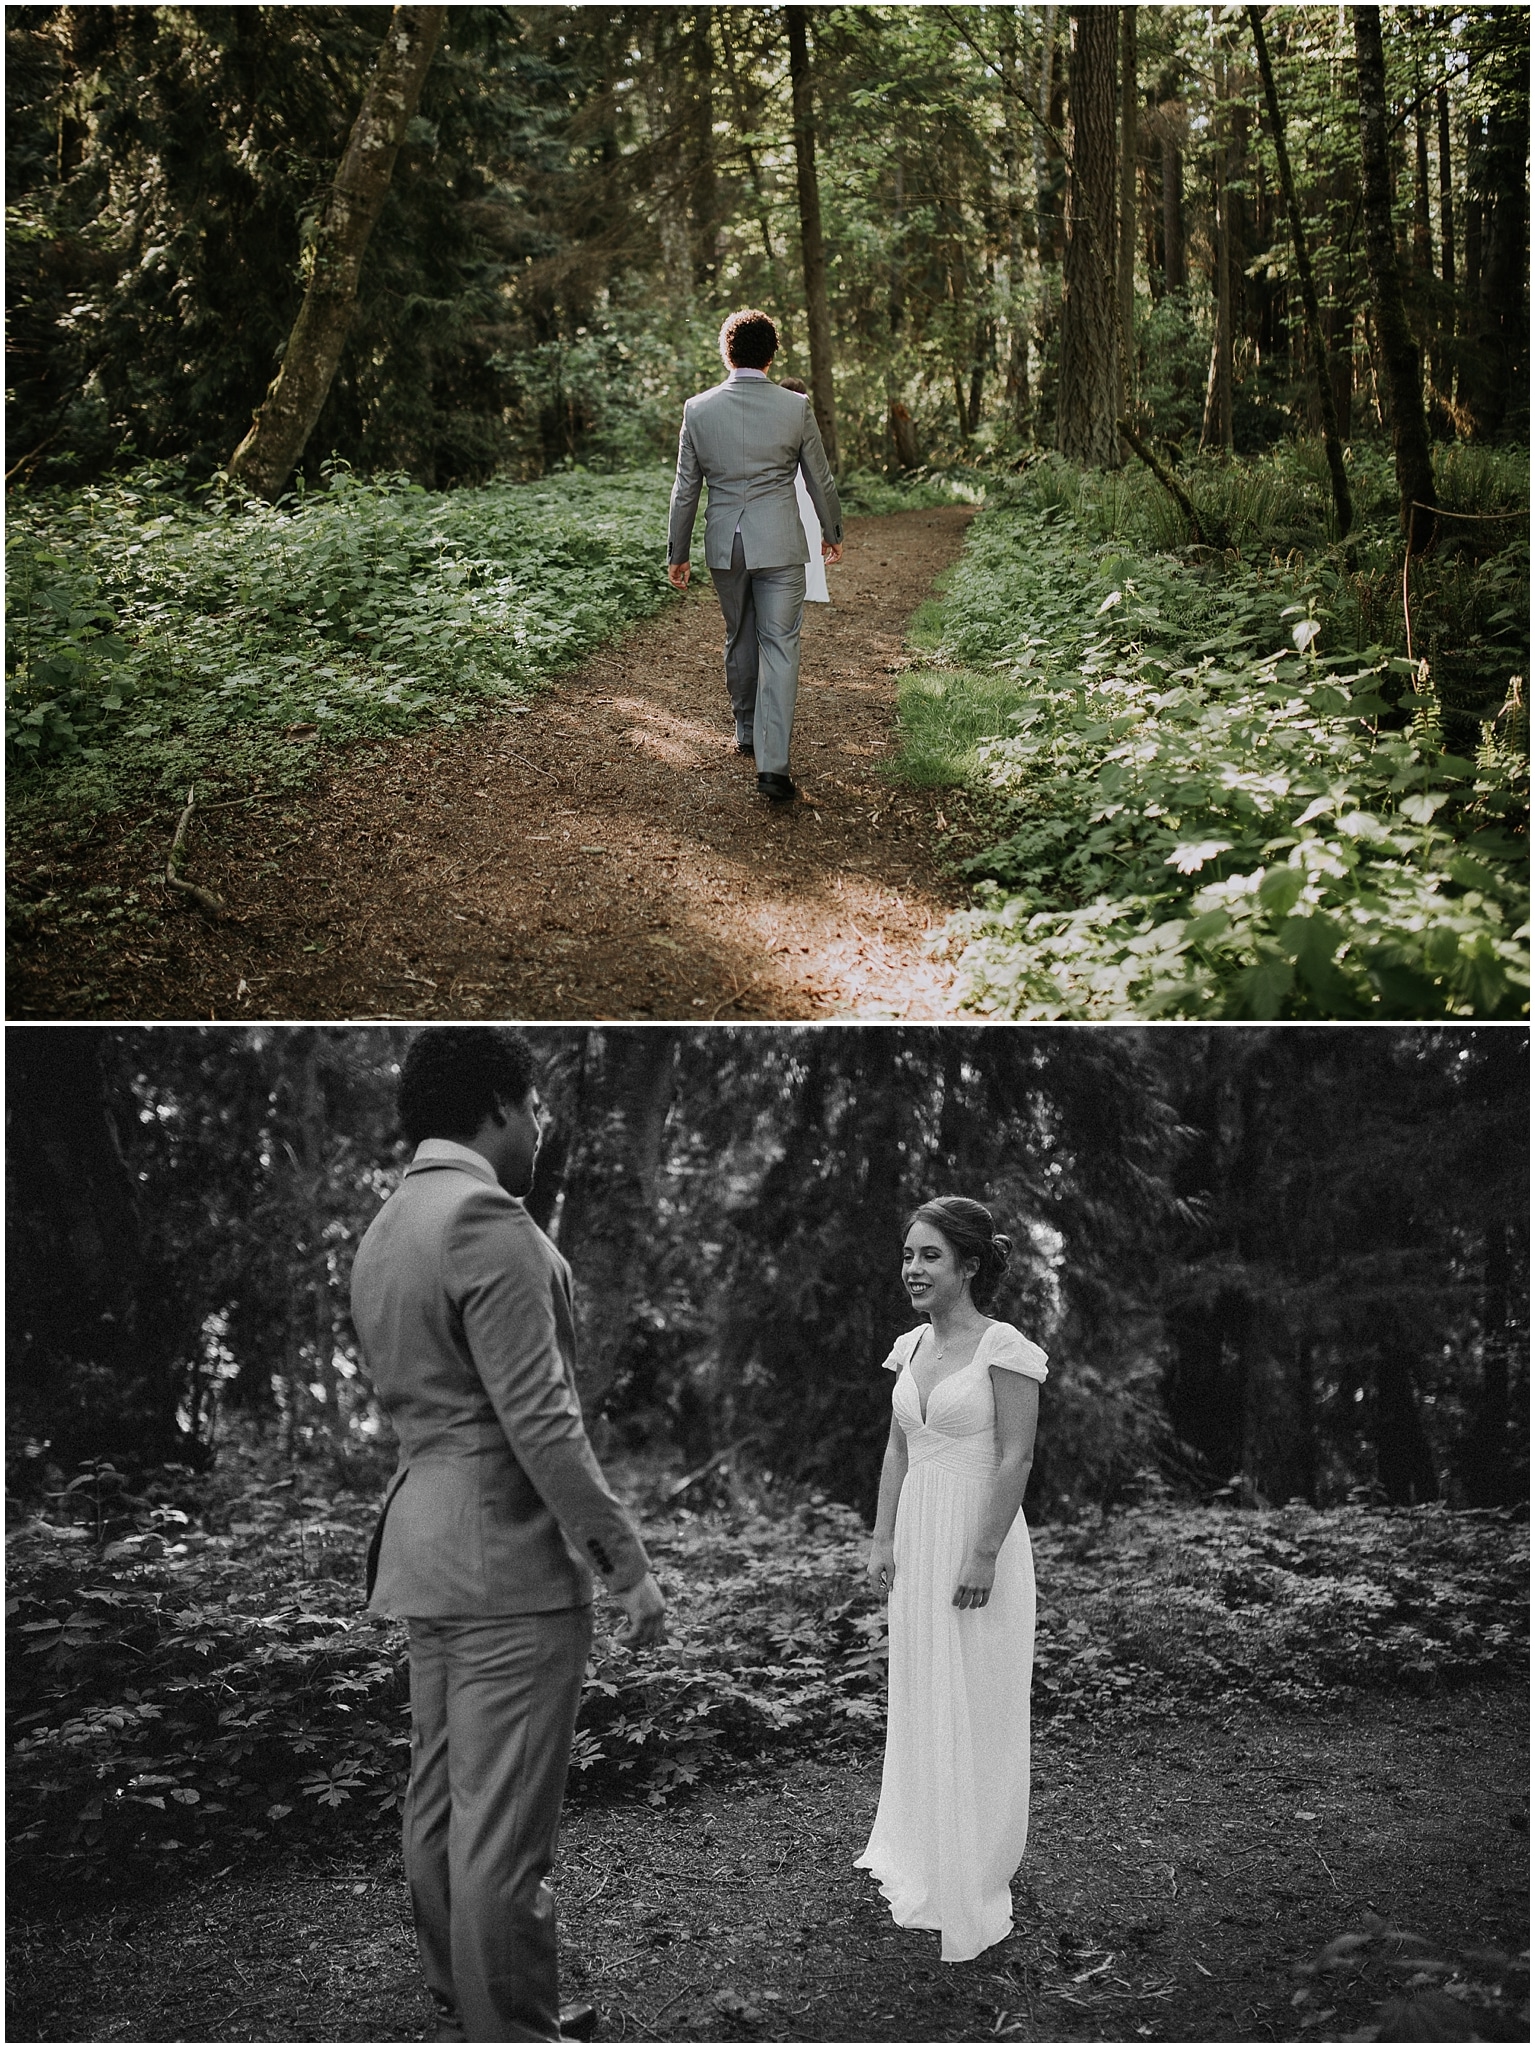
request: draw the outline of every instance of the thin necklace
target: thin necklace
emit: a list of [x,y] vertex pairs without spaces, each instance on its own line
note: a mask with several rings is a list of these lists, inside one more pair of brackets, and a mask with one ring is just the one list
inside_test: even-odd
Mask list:
[[945,1342],[938,1339],[936,1327],[933,1332],[935,1338],[936,1352],[939,1359],[945,1358],[947,1346]]

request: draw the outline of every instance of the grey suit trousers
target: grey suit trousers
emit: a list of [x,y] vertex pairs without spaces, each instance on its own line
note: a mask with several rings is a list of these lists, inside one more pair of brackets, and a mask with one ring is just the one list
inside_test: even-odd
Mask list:
[[758,773],[787,774],[799,672],[799,646],[805,594],[804,562],[771,568],[746,569],[741,534],[735,533],[730,569],[710,571],[726,623],[725,672],[739,743],[752,739]]
[[440,2016],[439,2039],[491,2042],[556,2040],[560,2034],[554,1897],[549,1885],[570,1751],[592,1631],[591,1608],[583,1606],[558,1611],[473,1619],[413,1619],[409,1622],[413,1763],[403,1819],[405,1865],[424,1975]]

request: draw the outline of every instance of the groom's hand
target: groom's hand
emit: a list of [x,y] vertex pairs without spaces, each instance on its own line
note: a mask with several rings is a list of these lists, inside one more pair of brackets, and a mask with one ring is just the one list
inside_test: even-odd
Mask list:
[[627,1619],[617,1641],[626,1648],[642,1648],[661,1641],[665,1633],[665,1599],[653,1574],[648,1573],[631,1588],[615,1593],[614,1597],[624,1609]]
[[685,591],[688,587],[690,575],[690,562],[668,563],[667,574],[670,584],[679,591]]
[[831,566],[839,565],[843,557],[844,543],[832,543],[823,539],[821,545],[822,558],[824,563]]

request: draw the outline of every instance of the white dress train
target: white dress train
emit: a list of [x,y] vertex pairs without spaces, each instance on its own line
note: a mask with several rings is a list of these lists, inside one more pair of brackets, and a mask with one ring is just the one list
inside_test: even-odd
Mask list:
[[806,566],[806,585],[805,596],[807,601],[829,603],[829,593],[825,565],[821,552],[822,539],[820,521],[803,476],[798,470],[795,477],[798,508],[810,551]]
[[889,1607],[889,1704],[881,1795],[871,1837],[856,1865],[874,1874],[899,1926],[939,1930],[943,1962],[968,1961],[1006,1936],[1012,1927],[1010,1881],[1025,1853],[1029,1810],[1029,1705],[1035,1622],[1035,1583],[1029,1533],[1021,1510],[1000,1547],[991,1598],[984,1608],[959,1610],[952,1599],[982,1516],[998,1457],[991,1366],[1046,1379],[1046,1354],[1009,1324],[993,1322],[970,1364],[935,1385],[924,1420],[910,1364],[928,1324],[901,1337],[883,1365],[896,1373],[893,1410],[907,1437],[908,1460],[895,1526],[895,1572]]

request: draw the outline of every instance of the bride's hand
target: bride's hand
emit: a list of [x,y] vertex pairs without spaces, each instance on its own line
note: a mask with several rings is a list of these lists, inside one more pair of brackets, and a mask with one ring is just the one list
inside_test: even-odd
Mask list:
[[867,1568],[867,1574],[872,1590],[881,1597],[888,1597],[894,1583],[895,1569],[892,1542],[877,1540],[872,1543]]
[[961,1609],[987,1606],[995,1574],[995,1561],[971,1552],[962,1570],[952,1604]]

